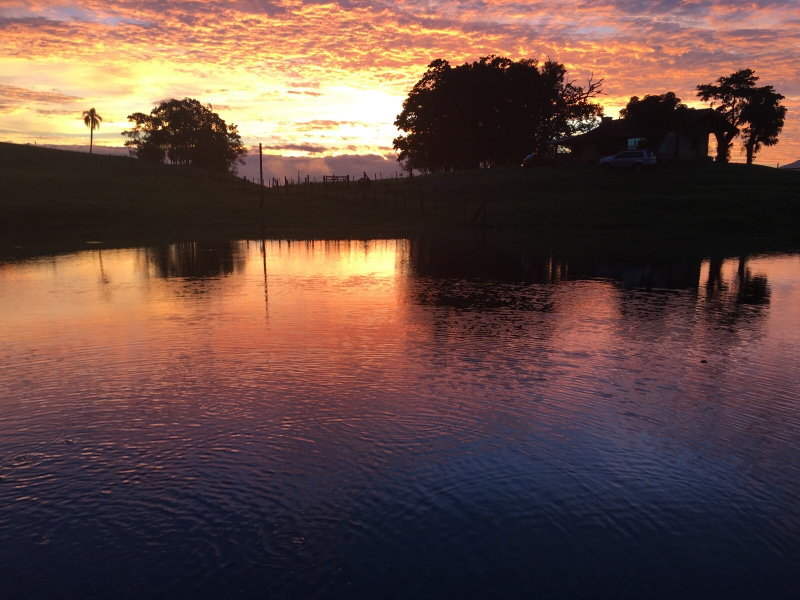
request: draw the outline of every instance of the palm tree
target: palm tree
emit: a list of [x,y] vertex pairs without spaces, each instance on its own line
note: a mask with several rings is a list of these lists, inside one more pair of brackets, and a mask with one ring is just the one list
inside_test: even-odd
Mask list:
[[95,108],[92,108],[87,111],[83,111],[83,119],[86,126],[90,128],[90,154],[92,153],[93,143],[93,132],[95,128],[99,128],[99,126],[103,119],[96,111]]

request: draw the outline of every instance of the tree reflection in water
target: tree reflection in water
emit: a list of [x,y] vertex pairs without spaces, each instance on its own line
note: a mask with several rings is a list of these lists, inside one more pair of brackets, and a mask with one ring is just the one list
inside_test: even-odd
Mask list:
[[[515,295],[498,295],[493,289],[498,282],[520,284],[553,284],[586,280],[605,280],[622,289],[667,290],[699,289],[702,285],[702,267],[706,259],[703,252],[685,252],[671,256],[668,251],[651,258],[638,254],[607,255],[583,253],[558,253],[518,244],[472,240],[463,241],[421,239],[411,241],[409,260],[416,276],[436,280],[436,286],[420,288],[418,303],[466,308],[488,308],[513,307],[532,310],[552,310],[552,304],[547,300],[523,306]],[[709,262],[708,278],[705,283],[705,298],[718,304],[767,305],[770,295],[768,282],[763,274],[753,274],[747,265],[748,256],[740,256],[737,275],[729,285],[723,278],[723,257],[713,257]],[[485,281],[487,286],[474,286],[467,297],[463,293],[463,280],[479,283]]]
[[220,277],[243,272],[245,258],[243,242],[237,240],[217,243],[178,243],[146,248],[146,261],[150,271],[155,277],[164,278],[181,278],[196,279]]
[[748,265],[748,256],[739,257],[735,274],[726,278],[724,271],[725,261],[717,257],[709,260],[708,277],[705,286],[705,295],[703,304],[707,318],[718,325],[733,327],[743,320],[759,319],[763,314],[761,308],[769,305],[771,292],[765,274],[754,274]]

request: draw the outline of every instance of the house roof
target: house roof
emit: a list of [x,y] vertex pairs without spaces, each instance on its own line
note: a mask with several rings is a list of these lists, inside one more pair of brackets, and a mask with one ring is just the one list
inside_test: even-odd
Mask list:
[[719,113],[711,108],[706,108],[702,109],[690,109],[692,116],[690,123],[703,127],[708,130],[709,133],[713,133],[715,130],[719,130],[736,134],[740,131]]
[[[597,127],[585,133],[574,136],[570,136],[553,141],[552,144],[564,146],[598,142],[616,139],[644,137],[644,133],[628,119],[618,119],[614,120],[605,120]],[[699,128],[709,133],[720,130],[724,132],[738,132],[737,128],[729,123],[725,118],[711,108],[697,109],[690,108],[688,123],[680,129]]]
[[570,146],[576,143],[587,143],[596,142],[619,138],[642,137],[641,132],[629,120],[621,119],[615,120],[605,120],[597,127],[585,133],[574,136],[570,136],[556,140],[552,143],[559,145]]

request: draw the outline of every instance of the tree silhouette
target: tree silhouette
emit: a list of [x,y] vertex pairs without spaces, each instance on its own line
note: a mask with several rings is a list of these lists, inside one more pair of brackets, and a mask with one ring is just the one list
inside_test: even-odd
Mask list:
[[786,110],[779,102],[785,97],[776,92],[772,86],[757,87],[756,83],[759,79],[752,69],[743,69],[725,77],[718,78],[715,84],[703,84],[697,86],[697,96],[704,101],[711,101],[713,109],[734,126],[737,130],[717,134],[717,160],[724,163],[729,160],[732,141],[743,127],[745,132],[744,144],[747,155],[747,163],[751,164],[755,155],[762,145],[770,146],[777,143],[777,138],[783,126]]
[[90,155],[93,151],[93,132],[95,128],[98,128],[103,119],[96,111],[95,108],[91,108],[87,111],[83,111],[82,115],[85,125],[90,128]]
[[172,99],[162,102],[152,110],[150,114],[134,113],[128,116],[128,120],[134,123],[134,129],[122,132],[129,139],[124,143],[139,159],[188,165],[208,170],[224,172],[235,171],[236,164],[242,162],[247,152],[242,144],[236,124],[229,125],[214,112],[211,105],[203,105],[196,99],[185,98],[181,100]]
[[589,83],[585,89],[566,79],[566,69],[559,63],[548,61],[539,66],[536,60],[512,61],[504,57],[486,56],[475,62],[452,67],[447,60],[439,59],[432,62],[423,76],[411,90],[394,125],[404,133],[392,141],[404,170],[429,172],[469,169],[506,164],[518,164],[521,157],[533,151],[547,155],[554,154],[553,140],[591,127],[603,110],[591,100],[601,93],[601,81]]
[[[714,110],[722,116],[737,129],[742,124],[741,113],[747,101],[748,96],[756,86],[757,78],[751,69],[745,69],[736,72],[726,77],[718,77],[716,84],[702,84],[697,86],[697,96],[704,101],[711,101],[713,108],[715,101],[719,103]],[[728,162],[733,139],[739,132],[729,131],[717,134],[717,161],[722,162]]]
[[771,85],[754,90],[747,104],[743,109],[741,115],[742,120],[745,125],[743,132],[743,142],[746,153],[746,163],[751,165],[755,156],[762,146],[772,146],[778,143],[778,136],[782,130],[787,109],[779,103],[785,97],[775,92]]
[[689,109],[672,91],[659,95],[647,95],[641,99],[636,96],[632,96],[626,107],[620,111],[620,116],[625,119],[630,119],[644,134],[646,147],[655,150],[669,133],[679,128],[688,119]]

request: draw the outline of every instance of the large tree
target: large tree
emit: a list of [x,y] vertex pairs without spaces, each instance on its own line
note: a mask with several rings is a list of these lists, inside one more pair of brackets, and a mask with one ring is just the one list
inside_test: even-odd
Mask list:
[[521,157],[533,151],[542,154],[555,153],[551,142],[558,138],[591,128],[602,113],[602,108],[591,100],[601,93],[601,81],[588,83],[585,89],[566,79],[566,69],[559,63],[548,61],[540,66],[536,60],[513,61],[504,57],[486,56],[475,62],[452,67],[447,60],[438,59],[432,62],[423,76],[411,90],[395,123],[402,133],[393,143],[404,169],[430,172],[518,163]]
[[733,139],[743,128],[745,132],[744,144],[747,155],[747,163],[751,164],[756,152],[764,145],[770,146],[777,143],[777,137],[782,129],[786,110],[780,103],[784,97],[776,92],[772,86],[757,87],[758,78],[752,69],[744,69],[727,76],[718,78],[715,83],[697,85],[697,96],[704,101],[710,101],[715,111],[722,116],[738,130],[717,134],[717,161],[728,162]]
[[754,158],[762,146],[772,146],[778,143],[778,136],[782,130],[787,110],[780,102],[785,97],[775,92],[772,86],[765,86],[755,90],[751,95],[746,106],[742,109],[742,120],[744,124],[743,135],[743,143],[746,153],[747,164],[752,164]]
[[667,135],[685,123],[688,118],[689,109],[674,92],[668,92],[660,95],[646,95],[641,99],[636,96],[632,96],[626,107],[620,111],[620,116],[633,122],[645,137],[645,145],[655,151]]
[[235,172],[237,163],[241,163],[247,152],[243,145],[236,124],[229,125],[214,112],[211,105],[203,105],[196,99],[186,98],[182,100],[173,99],[162,102],[148,114],[134,113],[127,117],[134,125],[134,129],[122,132],[128,139],[125,143],[139,159],[189,165],[208,170],[226,172]]
[[93,154],[93,133],[94,129],[99,128],[100,124],[103,120],[101,116],[96,112],[95,108],[91,108],[87,111],[83,111],[82,116],[85,125],[90,128],[90,154]]

